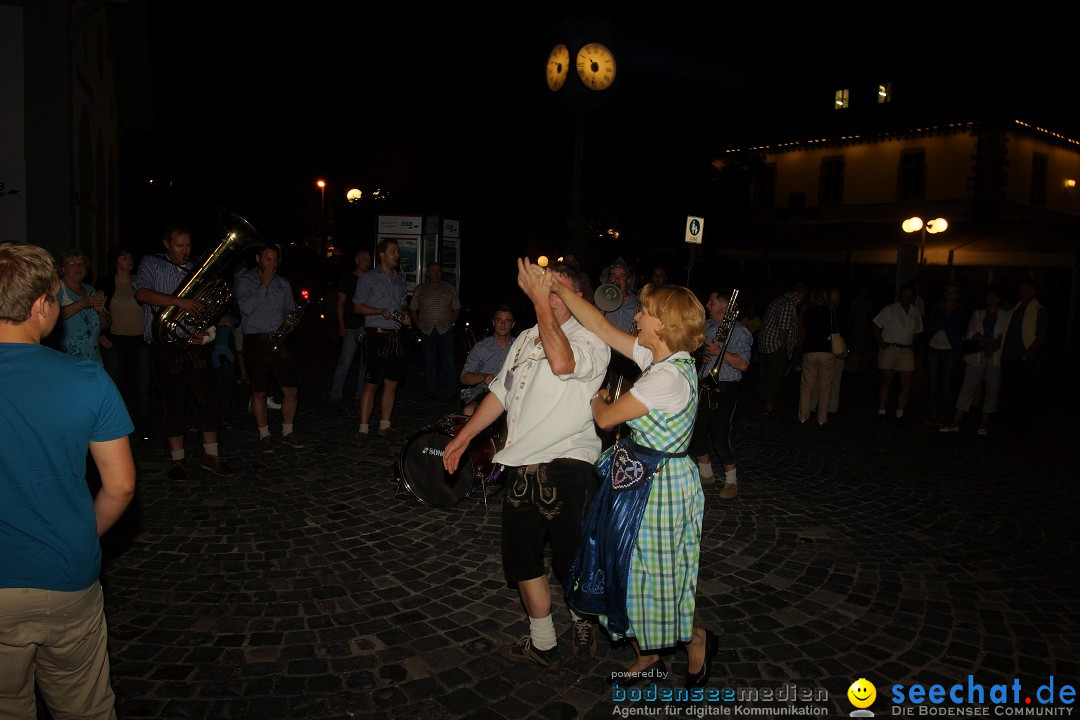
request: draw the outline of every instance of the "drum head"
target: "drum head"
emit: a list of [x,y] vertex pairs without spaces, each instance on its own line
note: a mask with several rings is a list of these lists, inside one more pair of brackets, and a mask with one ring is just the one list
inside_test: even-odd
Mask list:
[[429,428],[414,435],[403,448],[400,463],[401,478],[406,488],[424,504],[446,508],[459,504],[475,486],[474,467],[470,452],[463,453],[457,471],[453,474],[446,472],[443,466],[443,450],[452,438],[450,431],[440,428]]

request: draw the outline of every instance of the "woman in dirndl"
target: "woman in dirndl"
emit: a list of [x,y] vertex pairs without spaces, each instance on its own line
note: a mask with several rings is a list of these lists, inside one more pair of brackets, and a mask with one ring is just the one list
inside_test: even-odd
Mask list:
[[625,422],[632,432],[603,453],[596,466],[601,483],[583,524],[582,542],[567,583],[567,602],[579,612],[595,613],[613,640],[629,639],[637,656],[626,672],[613,674],[612,680],[624,685],[667,675],[660,651],[682,645],[688,654],[686,688],[702,687],[709,681],[712,660],[718,649],[718,637],[710,630],[694,626],[701,532],[704,502],[696,463],[687,454],[698,406],[697,378],[691,354],[704,340],[704,308],[691,291],[678,285],[646,285],[639,294],[640,308],[635,316],[636,334],[625,333],[609,323],[600,310],[559,283],[552,283],[552,288],[578,320],[614,350],[635,361],[642,373],[630,391],[614,399],[603,388],[592,400],[593,417],[602,429],[615,429]]

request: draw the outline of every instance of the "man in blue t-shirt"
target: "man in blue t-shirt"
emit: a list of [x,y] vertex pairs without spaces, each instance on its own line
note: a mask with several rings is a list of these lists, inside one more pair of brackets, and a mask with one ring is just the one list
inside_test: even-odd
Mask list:
[[[115,718],[113,691],[110,686],[103,598],[99,577],[101,561],[99,537],[120,518],[135,493],[135,470],[127,435],[134,430],[119,391],[99,363],[62,354],[39,344],[53,329],[59,316],[57,269],[53,257],[42,248],[26,244],[0,243],[0,375],[0,437],[4,437],[0,463],[0,667],[0,717],[36,717],[35,684],[54,716]],[[102,480],[96,498],[90,495],[85,476],[88,447]]]

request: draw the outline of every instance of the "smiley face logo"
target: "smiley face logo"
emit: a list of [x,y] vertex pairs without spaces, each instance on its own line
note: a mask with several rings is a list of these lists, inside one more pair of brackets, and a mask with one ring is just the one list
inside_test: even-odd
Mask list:
[[854,707],[864,709],[872,705],[876,698],[876,689],[874,685],[864,678],[860,678],[852,683],[847,692],[849,700]]

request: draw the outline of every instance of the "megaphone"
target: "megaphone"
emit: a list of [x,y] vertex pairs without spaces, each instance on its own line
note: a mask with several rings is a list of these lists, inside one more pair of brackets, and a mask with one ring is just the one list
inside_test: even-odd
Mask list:
[[623,300],[622,291],[617,285],[610,283],[605,283],[596,288],[594,295],[594,303],[602,312],[611,312],[619,308],[622,304]]

